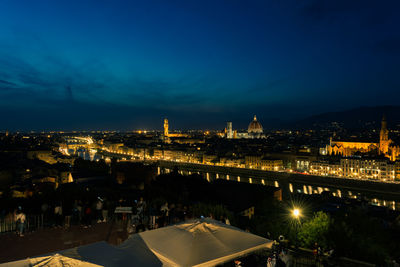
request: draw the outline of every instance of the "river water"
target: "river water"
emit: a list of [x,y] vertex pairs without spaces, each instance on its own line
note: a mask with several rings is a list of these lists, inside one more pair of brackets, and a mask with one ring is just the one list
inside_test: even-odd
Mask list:
[[[355,190],[350,190],[337,187],[329,187],[322,185],[318,186],[301,183],[296,183],[280,184],[278,180],[258,178],[246,176],[235,176],[227,174],[217,173],[197,172],[193,172],[186,170],[179,170],[180,173],[184,175],[189,175],[195,173],[199,174],[209,181],[219,179],[234,180],[232,181],[260,184],[282,188],[283,192],[290,192],[290,194],[308,194],[306,195],[321,194],[327,191],[334,196],[340,198],[342,198],[365,200],[370,204],[376,206],[386,207],[392,210],[400,210],[400,199],[390,198],[371,192],[367,193]],[[73,150],[67,151],[71,154],[87,160],[95,161],[101,159],[107,159],[95,150],[79,149],[77,150]],[[158,167],[158,174],[171,172],[171,169]]]

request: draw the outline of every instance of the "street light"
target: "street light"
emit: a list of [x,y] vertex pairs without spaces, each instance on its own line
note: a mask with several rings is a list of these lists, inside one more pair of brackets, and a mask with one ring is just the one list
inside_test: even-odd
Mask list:
[[300,211],[298,208],[294,208],[292,212],[293,217],[295,217],[297,219],[301,216]]
[[292,213],[293,218],[295,218],[295,223],[296,239],[296,249],[298,246],[298,232],[300,227],[301,221],[300,222],[301,213],[300,209],[295,207],[294,207],[291,213]]

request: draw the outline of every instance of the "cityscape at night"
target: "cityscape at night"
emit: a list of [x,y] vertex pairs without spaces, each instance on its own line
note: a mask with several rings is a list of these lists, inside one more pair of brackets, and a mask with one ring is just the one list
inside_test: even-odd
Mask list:
[[294,1],[98,1],[0,0],[0,266],[218,266],[222,267],[337,266],[400,266],[400,83],[398,76],[400,57],[400,1],[328,1],[316,0]]

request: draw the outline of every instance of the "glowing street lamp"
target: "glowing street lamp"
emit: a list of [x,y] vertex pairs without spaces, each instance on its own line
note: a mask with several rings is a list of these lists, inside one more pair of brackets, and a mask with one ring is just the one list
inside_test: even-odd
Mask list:
[[298,246],[298,234],[299,228],[301,224],[300,218],[301,216],[301,212],[299,208],[294,207],[291,212],[292,217],[295,219],[295,224],[296,238],[295,243],[296,249]]
[[300,210],[298,208],[294,208],[292,211],[292,214],[294,218],[298,219],[301,215]]

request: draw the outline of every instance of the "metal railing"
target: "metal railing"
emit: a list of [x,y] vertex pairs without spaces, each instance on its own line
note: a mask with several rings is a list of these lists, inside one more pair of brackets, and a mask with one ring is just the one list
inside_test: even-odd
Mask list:
[[[44,225],[44,216],[42,215],[28,215],[26,216],[25,227],[25,232],[29,232],[39,230],[37,229],[42,229]],[[0,218],[0,233],[4,233],[16,231],[17,229],[17,223],[11,215],[10,217]]]

